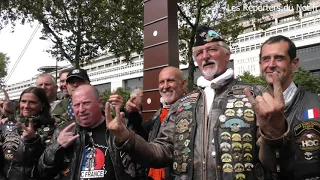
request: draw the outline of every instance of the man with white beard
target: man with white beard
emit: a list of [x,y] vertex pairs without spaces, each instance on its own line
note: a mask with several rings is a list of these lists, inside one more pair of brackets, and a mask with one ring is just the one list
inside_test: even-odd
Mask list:
[[[258,148],[256,144],[257,139],[256,135],[257,129],[255,116],[251,105],[243,90],[246,88],[246,93],[256,95],[261,93],[258,88],[252,85],[242,83],[235,80],[233,70],[227,68],[231,52],[229,47],[224,40],[222,36],[210,27],[201,26],[197,29],[195,46],[193,50],[194,57],[197,62],[200,71],[202,75],[197,81],[198,88],[191,93],[183,97],[171,106],[171,108],[166,118],[162,124],[160,131],[156,139],[151,142],[147,142],[132,131],[127,129],[123,121],[123,116],[117,108],[116,111],[116,116],[113,120],[110,115],[110,104],[106,103],[106,116],[108,129],[114,133],[115,137],[115,143],[121,150],[129,153],[132,158],[136,160],[142,165],[148,167],[164,167],[169,165],[175,178],[185,180],[189,179],[204,180],[214,179],[221,180],[238,180],[269,179],[269,173],[265,172],[258,158]],[[273,118],[279,112],[270,112],[270,117]],[[274,81],[279,83],[279,78]],[[268,129],[268,131],[273,131],[273,129]]]

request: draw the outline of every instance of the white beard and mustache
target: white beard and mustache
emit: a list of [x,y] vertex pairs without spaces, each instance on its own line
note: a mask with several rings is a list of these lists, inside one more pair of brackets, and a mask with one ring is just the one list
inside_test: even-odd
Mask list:
[[[203,61],[201,65],[202,67],[202,72],[203,76],[208,77],[214,77],[216,74],[218,70],[218,67],[219,65],[217,61],[212,59],[208,59],[208,60]],[[213,71],[211,68],[206,69],[206,70],[204,69],[206,64],[212,64],[210,63],[214,63],[214,67]]]

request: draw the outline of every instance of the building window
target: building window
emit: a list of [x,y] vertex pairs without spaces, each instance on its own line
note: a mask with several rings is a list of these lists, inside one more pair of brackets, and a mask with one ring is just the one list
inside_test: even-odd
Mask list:
[[289,15],[291,16],[286,16],[278,19],[278,22],[281,23],[282,23],[294,20],[295,19],[294,15]]

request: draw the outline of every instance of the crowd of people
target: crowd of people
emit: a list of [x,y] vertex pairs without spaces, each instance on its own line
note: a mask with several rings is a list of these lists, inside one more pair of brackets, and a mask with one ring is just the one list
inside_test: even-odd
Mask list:
[[[201,26],[197,29],[193,56],[202,75],[197,81],[197,87],[191,92],[186,91],[186,81],[178,68],[169,66],[162,69],[158,78],[161,101],[158,111],[148,120],[142,121],[143,90],[138,88],[132,91],[129,99],[126,103],[120,95],[113,93],[104,106],[97,90],[92,84],[86,71],[82,69],[70,69],[62,70],[59,75],[60,81],[59,87],[51,74],[41,74],[37,77],[35,85],[26,89],[21,93],[19,101],[15,105],[4,89],[5,98],[0,101],[0,143],[2,150],[0,156],[0,180],[56,180],[60,179],[75,180],[99,179],[104,180],[212,180],[315,180],[320,179],[320,117],[319,113],[320,97],[307,91],[303,87],[293,82],[292,76],[299,63],[299,59],[296,54],[296,45],[288,38],[281,35],[271,37],[261,45],[259,62],[262,76],[268,83],[267,87],[242,82],[235,79],[233,70],[227,67],[231,53],[229,46],[220,34],[210,27]],[[58,87],[64,96],[61,100],[57,98]],[[110,112],[115,110],[115,116]]]

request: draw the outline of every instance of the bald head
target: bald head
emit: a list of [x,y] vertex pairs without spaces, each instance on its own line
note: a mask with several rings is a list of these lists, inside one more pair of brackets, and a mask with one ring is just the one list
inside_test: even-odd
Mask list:
[[[82,91],[86,92],[91,93],[94,97],[98,99],[99,97],[99,93],[95,87],[91,85],[85,84],[86,85],[81,85],[78,87],[76,89],[73,93],[74,95],[74,93],[79,92],[84,92]],[[73,97],[75,95],[71,96]]]
[[76,121],[80,126],[85,127],[92,128],[96,127],[101,124],[102,121],[103,123],[104,117],[101,112],[102,104],[102,100],[103,99],[99,98],[99,94],[97,90],[91,85],[81,85],[73,92],[72,99],[72,104],[75,117]]
[[183,80],[183,72],[179,69],[175,67],[171,66],[169,66],[164,68],[163,68],[160,73],[159,76],[160,78],[160,75],[166,74],[168,73],[173,75],[180,80]]
[[164,100],[166,104],[170,105],[177,101],[178,99],[182,97],[185,91],[184,90],[186,85],[186,81],[183,78],[183,74],[181,70],[175,67],[170,66],[163,69],[162,70],[159,75],[159,91]]

